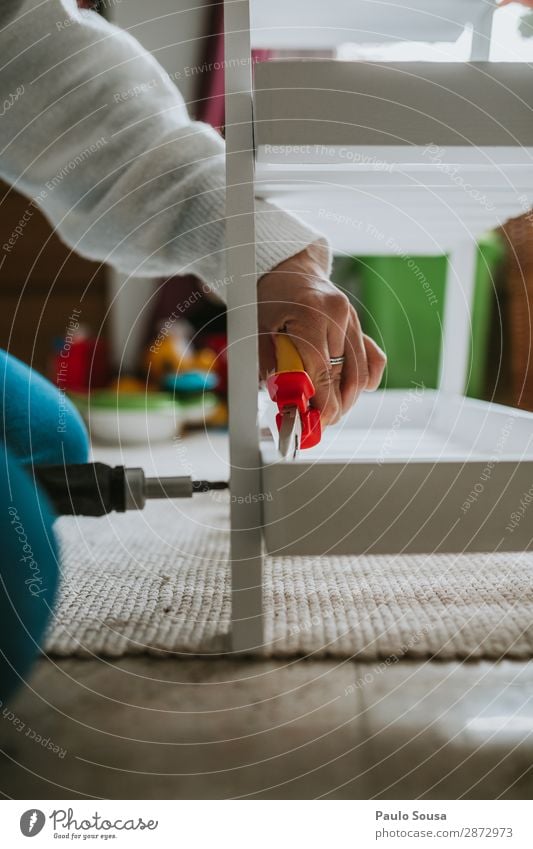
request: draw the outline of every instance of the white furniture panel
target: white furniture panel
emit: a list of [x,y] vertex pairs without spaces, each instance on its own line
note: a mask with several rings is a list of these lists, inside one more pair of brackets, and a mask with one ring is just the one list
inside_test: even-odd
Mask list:
[[[356,188],[348,187],[331,191],[326,187],[313,191],[270,194],[271,199],[283,208],[295,213],[309,224],[325,234],[337,254],[358,255],[442,255],[461,242],[473,239],[527,209],[529,203],[533,202],[533,189],[527,193],[528,202],[518,199],[526,194],[524,188],[514,195],[514,202],[502,203],[487,201],[490,205],[488,209],[466,199],[463,192],[438,192],[426,187],[415,190]],[[485,189],[480,192],[488,198]]]
[[413,390],[387,390],[364,396],[345,422],[328,430],[320,446],[303,453],[293,464],[278,462],[273,442],[262,442],[264,491],[270,495],[264,503],[264,524],[267,549],[272,554],[311,555],[411,552],[520,550],[532,548],[533,528],[527,517],[510,531],[511,517],[533,485],[533,415],[440,392]]
[[[495,146],[533,146],[533,123],[530,118],[533,95],[530,77],[522,63],[454,63],[414,62],[386,63],[326,60],[277,60],[257,64],[255,71],[254,115],[255,141],[260,159],[262,149],[267,145],[301,146],[305,151],[314,149],[321,162],[321,146],[377,146],[399,145],[408,147],[435,144],[441,147],[462,146],[481,148]],[[479,162],[484,160],[483,152],[478,152]]]
[[343,253],[413,253],[442,254],[527,210],[533,203],[533,88],[527,68],[522,63],[384,63],[280,60],[257,64],[255,76],[254,114],[257,190],[327,234],[335,251]]
[[261,465],[258,441],[257,415],[258,345],[257,311],[254,296],[256,279],[255,247],[253,147],[253,129],[251,120],[251,63],[241,61],[242,55],[250,56],[249,29],[249,11],[247,2],[225,3],[225,96],[226,118],[226,269],[228,282],[226,287],[229,387],[228,392],[231,477],[232,642],[235,652],[257,650],[262,644],[262,519],[261,504],[255,496],[261,491]]

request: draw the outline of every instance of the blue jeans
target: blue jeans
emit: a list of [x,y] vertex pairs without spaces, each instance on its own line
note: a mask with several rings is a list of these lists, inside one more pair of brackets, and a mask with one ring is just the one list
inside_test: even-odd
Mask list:
[[89,446],[86,429],[79,414],[70,401],[43,377],[15,358],[0,350],[0,378],[2,421],[0,467],[0,538],[2,542],[0,573],[0,705],[4,703],[15,688],[22,683],[32,661],[38,653],[42,638],[53,608],[58,582],[58,551],[52,528],[54,516],[47,498],[33,478],[31,465],[78,463],[87,462]]

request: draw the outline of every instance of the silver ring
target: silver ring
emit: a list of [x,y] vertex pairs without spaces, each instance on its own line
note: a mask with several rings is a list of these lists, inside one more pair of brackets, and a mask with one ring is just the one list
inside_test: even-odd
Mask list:
[[343,365],[345,361],[345,357],[343,356],[340,356],[336,357],[331,357],[330,360],[330,365],[334,366],[337,365]]

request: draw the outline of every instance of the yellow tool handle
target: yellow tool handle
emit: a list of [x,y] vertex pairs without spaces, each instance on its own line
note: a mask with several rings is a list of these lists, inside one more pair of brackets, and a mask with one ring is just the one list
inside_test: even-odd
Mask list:
[[279,333],[274,336],[274,341],[276,352],[276,373],[303,371],[305,370],[301,357],[296,347],[287,333]]

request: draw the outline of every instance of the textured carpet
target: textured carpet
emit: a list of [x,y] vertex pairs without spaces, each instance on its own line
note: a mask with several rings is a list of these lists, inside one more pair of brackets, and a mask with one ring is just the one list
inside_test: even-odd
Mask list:
[[[350,657],[361,659],[438,656],[444,658],[530,657],[533,653],[533,555],[501,554],[487,555],[382,556],[310,558],[267,558],[265,569],[265,654],[283,656],[300,655]],[[151,503],[144,512],[93,519],[60,518],[56,526],[61,545],[63,577],[59,602],[47,642],[47,652],[62,656],[99,654],[113,656],[142,653],[217,653],[227,649],[230,620],[230,596],[228,564],[227,495],[200,495],[194,502]]]

